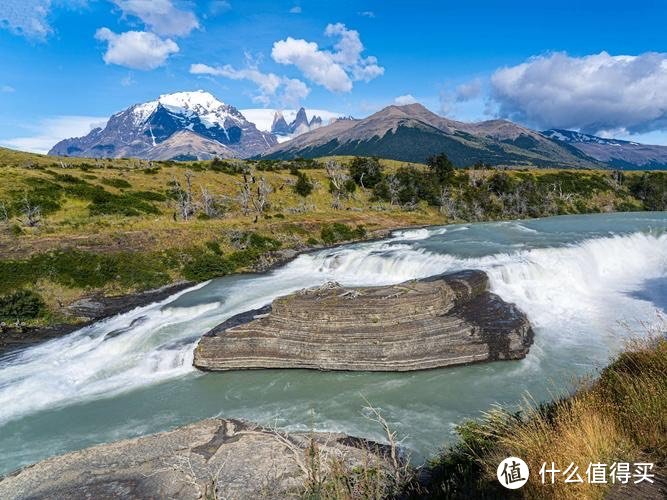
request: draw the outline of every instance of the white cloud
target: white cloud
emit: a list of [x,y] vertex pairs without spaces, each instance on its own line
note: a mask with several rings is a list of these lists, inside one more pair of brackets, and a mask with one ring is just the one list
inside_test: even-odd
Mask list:
[[2,85],[4,86],[0,87],[0,91],[4,93],[11,93],[15,92],[15,88],[9,85]]
[[456,95],[455,97],[457,102],[463,102],[471,100],[476,98],[481,95],[482,88],[482,84],[481,79],[477,78],[469,82],[459,85],[456,89]]
[[52,31],[47,19],[48,14],[51,6],[51,0],[2,0],[2,5],[0,8],[0,28],[7,29],[15,34],[38,40],[44,40]]
[[252,65],[242,69],[237,69],[230,65],[215,67],[200,63],[191,65],[190,73],[200,75],[220,76],[235,80],[247,80],[256,84],[259,90],[258,94],[253,97],[253,101],[267,106],[275,97],[283,106],[296,105],[309,94],[310,90],[306,84],[300,80],[279,76],[273,73],[263,73],[256,66]]
[[163,39],[152,33],[140,31],[131,31],[117,34],[106,28],[100,28],[95,35],[96,39],[107,42],[108,46],[103,58],[106,64],[114,64],[140,70],[151,70],[163,65],[169,56],[180,51],[178,46],[172,39]]
[[299,6],[293,6],[289,11],[290,13],[295,14],[301,14],[302,12],[302,8]]
[[372,11],[362,11],[358,13],[361,16],[370,18],[374,18],[376,17],[374,12]]
[[361,80],[369,81],[383,74],[385,69],[378,65],[375,56],[364,57],[360,56],[364,49],[357,31],[347,29],[344,24],[339,23],[328,25],[325,30],[325,35],[329,37],[339,37],[339,41],[334,46],[334,51],[323,50],[314,42],[309,42],[303,39],[295,39],[291,37],[274,43],[272,51],[272,59],[281,64],[296,66],[309,80],[333,92],[348,92],[352,90],[353,82]]
[[577,129],[591,133],[607,130],[623,129],[633,134],[667,128],[667,53],[646,53],[636,56],[614,56],[602,53],[580,57],[572,57],[564,53],[556,53],[532,58],[519,65],[499,69],[492,75],[493,98],[499,104],[499,115],[542,128],[558,128]]
[[417,99],[410,94],[406,94],[397,97],[394,99],[394,103],[398,105],[404,105],[413,104],[418,102]]
[[28,132],[32,132],[35,134],[0,140],[0,145],[14,149],[38,153],[45,154],[59,141],[66,138],[83,136],[89,133],[93,129],[97,127],[104,127],[107,121],[106,117],[85,116],[71,115],[66,115],[42,119],[35,124],[25,126]]
[[209,13],[214,16],[219,15],[232,9],[230,2],[226,0],[214,0],[209,3]]
[[[176,8],[170,0],[110,0],[121,9],[124,15],[129,15],[137,17],[152,31],[157,34],[163,36],[182,36],[187,35],[194,29],[199,28],[199,23],[196,16],[192,12]],[[228,5],[229,6],[228,2],[222,2]]]

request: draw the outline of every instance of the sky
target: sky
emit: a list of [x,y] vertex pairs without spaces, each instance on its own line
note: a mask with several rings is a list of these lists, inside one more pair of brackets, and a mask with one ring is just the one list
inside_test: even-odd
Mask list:
[[615,1],[463,1],[300,0],[282,1],[198,0],[0,0],[0,145],[44,153],[61,138],[84,135],[115,112],[166,93],[202,89],[239,108],[292,109],[301,105],[362,118],[388,105],[419,102],[442,116],[465,121],[505,118],[536,129],[561,128],[667,146],[667,2],[657,0]]

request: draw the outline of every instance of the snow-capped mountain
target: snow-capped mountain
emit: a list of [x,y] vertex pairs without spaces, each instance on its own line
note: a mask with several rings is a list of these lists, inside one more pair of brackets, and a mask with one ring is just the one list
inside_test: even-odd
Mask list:
[[162,95],[156,100],[134,105],[112,116],[104,128],[93,129],[86,137],[66,139],[55,145],[48,153],[54,155],[96,157],[136,157],[150,159],[208,159],[214,157],[250,157],[261,153],[277,143],[275,135],[260,130],[233,106],[224,103],[209,93],[200,90],[192,92],[181,92]]
[[278,142],[285,142],[299,135],[325,125],[338,118],[339,114],[331,111],[319,109],[307,109],[302,107],[299,109],[285,109],[281,110],[275,109],[244,109],[240,111],[251,121],[256,124],[257,128],[260,130],[273,133],[276,137]]
[[600,137],[575,131],[558,129],[551,129],[541,133],[545,136],[557,141],[569,144],[593,158],[619,168],[664,168],[667,164],[667,146],[649,145],[628,141]]

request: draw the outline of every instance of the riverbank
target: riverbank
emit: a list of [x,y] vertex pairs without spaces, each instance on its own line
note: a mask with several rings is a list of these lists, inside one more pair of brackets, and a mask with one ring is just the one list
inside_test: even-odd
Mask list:
[[[350,158],[339,159],[340,174],[347,179],[344,192],[333,193],[324,160],[297,160],[286,162],[141,162],[129,160],[89,161],[83,158],[55,164],[52,158],[26,154],[23,159],[0,148],[0,165],[3,177],[0,193],[0,316],[6,330],[18,322],[25,333],[43,330],[46,338],[90,320],[77,314],[73,304],[98,297],[130,296],[182,281],[201,282],[214,277],[270,268],[277,251],[294,252],[362,239],[396,228],[438,225],[459,221],[503,220],[561,214],[659,209],[667,175],[637,172],[620,175],[605,171],[542,170],[500,171],[492,169],[451,171],[444,180],[438,178],[423,165],[404,165],[392,161],[365,159],[360,167],[375,173],[376,186],[365,185],[348,166]],[[28,219],[23,212],[39,209]]]

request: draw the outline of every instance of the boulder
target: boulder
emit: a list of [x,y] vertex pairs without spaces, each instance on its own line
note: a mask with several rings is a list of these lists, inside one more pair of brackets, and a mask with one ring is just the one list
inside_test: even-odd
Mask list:
[[388,286],[368,287],[343,287],[335,283],[328,283],[318,288],[303,290],[274,300],[270,306],[233,317],[204,335],[195,350],[194,364],[198,369],[216,371],[267,368],[300,368],[326,370],[411,371],[486,361],[518,359],[525,357],[533,340],[533,332],[525,315],[515,306],[488,291],[488,276],[482,271],[468,270]]
[[65,498],[69,500],[113,498],[133,499],[264,498],[300,498],[310,480],[325,477],[334,465],[344,470],[364,469],[384,476],[389,469],[388,447],[342,434],[314,433],[284,433],[236,420],[210,419],[166,432],[97,446],[48,459],[22,469],[0,479],[0,498],[8,500]]

